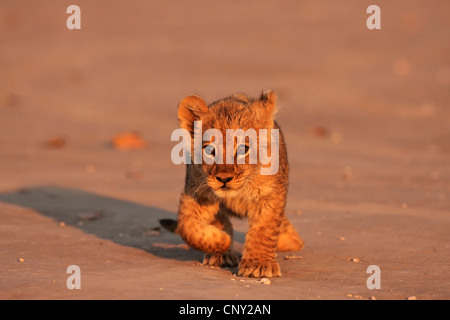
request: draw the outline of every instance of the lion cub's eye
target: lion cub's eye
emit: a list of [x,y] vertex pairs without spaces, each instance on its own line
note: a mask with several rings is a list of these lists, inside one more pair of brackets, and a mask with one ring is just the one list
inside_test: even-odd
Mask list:
[[215,147],[211,144],[209,145],[204,146],[204,152],[206,156],[211,157],[215,157]]
[[249,150],[249,146],[245,145],[246,144],[242,144],[238,146],[236,152],[237,156],[240,157],[238,156],[243,156],[247,155],[247,154]]

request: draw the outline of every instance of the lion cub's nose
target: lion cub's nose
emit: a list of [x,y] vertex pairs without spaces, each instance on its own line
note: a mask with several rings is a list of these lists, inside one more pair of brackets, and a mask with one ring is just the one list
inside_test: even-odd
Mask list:
[[233,179],[234,176],[232,175],[226,174],[227,173],[223,174],[218,174],[215,176],[217,180],[223,183],[224,185]]

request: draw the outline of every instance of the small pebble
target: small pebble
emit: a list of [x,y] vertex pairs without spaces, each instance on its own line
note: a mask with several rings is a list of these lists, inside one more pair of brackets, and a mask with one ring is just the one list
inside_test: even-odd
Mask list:
[[349,166],[346,166],[344,169],[344,180],[347,181],[352,181],[354,178],[353,168]]
[[415,296],[411,296],[406,299],[407,300],[417,300],[417,297]]
[[67,140],[65,137],[59,136],[56,136],[52,137],[45,142],[45,146],[48,148],[54,149],[58,149],[62,148],[67,144]]
[[335,143],[339,143],[342,142],[343,138],[342,140],[342,134],[338,132],[332,132],[330,136],[330,140]]
[[301,256],[289,255],[285,255],[284,258],[284,260],[300,259],[304,258]]
[[262,278],[260,281],[261,283],[265,285],[269,285],[271,284],[271,280],[267,278]]
[[18,261],[20,262],[24,262],[24,259],[23,258],[19,258]]
[[147,229],[142,232],[142,236],[146,236],[150,237],[159,236],[161,234],[160,229],[159,227],[155,227],[157,228]]
[[329,134],[329,130],[326,128],[322,126],[316,126],[311,128],[310,129],[310,134],[313,136],[320,138],[324,138],[328,136]]
[[434,171],[430,173],[430,177],[434,180],[439,180],[440,178],[440,173],[436,171]]
[[85,171],[90,174],[95,173],[96,169],[94,165],[90,164],[85,167]]
[[125,173],[125,177],[132,180],[139,180],[143,178],[143,173],[139,172],[134,172],[128,171]]
[[96,220],[102,217],[103,216],[103,212],[101,211],[97,211],[93,212],[87,212],[79,213],[78,215],[78,219],[82,221],[87,221]]

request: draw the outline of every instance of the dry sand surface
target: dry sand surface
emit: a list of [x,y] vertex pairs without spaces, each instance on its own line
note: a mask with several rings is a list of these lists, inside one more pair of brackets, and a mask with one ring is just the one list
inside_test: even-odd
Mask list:
[[[450,1],[372,1],[381,7],[381,30],[368,30],[366,25],[368,1],[296,1],[51,1],[1,0],[0,9],[0,299],[370,299],[450,299],[450,227]],[[287,214],[307,244],[303,251],[286,253],[300,259],[284,259],[284,253],[277,255],[284,275],[267,285],[236,276],[237,269],[215,269],[200,265],[202,253],[188,248],[178,236],[159,228],[159,218],[175,219],[186,168],[171,163],[171,132],[177,128],[176,109],[179,100],[187,94],[199,93],[209,102],[239,91],[255,96],[266,89],[275,89],[281,107],[277,117],[286,137],[291,168]],[[119,133],[137,131],[146,143],[141,150],[124,151],[113,148],[110,141]],[[66,7],[74,3],[81,7],[82,30],[66,29]],[[81,289],[68,290],[66,268],[75,264],[81,269]],[[368,290],[366,268],[375,264],[381,269],[381,289]],[[236,251],[242,250],[247,223],[234,219]]]

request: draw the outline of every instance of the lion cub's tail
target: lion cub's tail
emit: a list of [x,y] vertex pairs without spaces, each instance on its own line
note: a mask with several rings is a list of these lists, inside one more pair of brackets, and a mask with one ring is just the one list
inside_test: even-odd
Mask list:
[[167,230],[176,234],[177,234],[177,228],[178,224],[176,220],[170,219],[160,219],[159,222],[162,227]]

